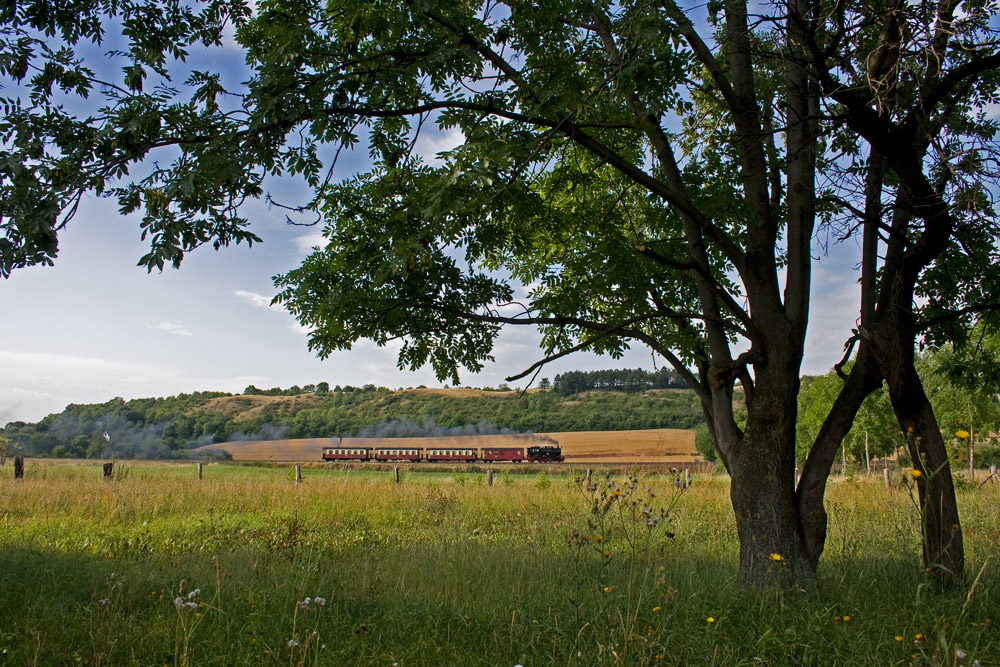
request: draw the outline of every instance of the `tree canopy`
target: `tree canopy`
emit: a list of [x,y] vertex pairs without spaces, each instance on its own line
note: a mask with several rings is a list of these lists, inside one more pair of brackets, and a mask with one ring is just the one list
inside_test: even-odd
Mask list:
[[[366,338],[382,344],[401,339],[400,366],[432,365],[442,380],[489,362],[495,338],[504,326],[529,325],[543,332],[543,362],[583,349],[617,356],[629,345],[649,346],[696,391],[721,459],[729,470],[741,545],[741,574],[746,582],[811,582],[826,535],[823,492],[833,456],[862,402],[885,379],[898,423],[917,432],[912,451],[927,512],[925,559],[933,570],[962,576],[961,536],[943,443],[915,368],[915,339],[960,338],[975,316],[996,307],[991,147],[997,125],[983,109],[996,101],[999,62],[989,3],[870,1],[854,6],[793,0],[764,7],[733,0],[691,10],[671,2],[516,2],[263,0],[251,14],[240,0],[201,3],[85,0],[68,8],[39,0],[4,6],[1,75],[20,84],[21,97],[6,98],[0,175],[3,272],[53,258],[57,233],[86,191],[115,195],[124,213],[139,212],[152,249],[140,262],[151,268],[175,265],[195,246],[256,240],[239,210],[243,200],[264,196],[266,176],[298,176],[313,190],[291,218],[322,223],[326,241],[300,267],[276,278],[278,298],[310,331],[310,345],[322,356]],[[798,489],[794,481],[797,398],[818,229],[863,237],[857,359],[810,451]],[[251,69],[245,88],[227,91],[218,72],[192,70],[182,90],[171,87],[169,60],[183,58],[192,44],[218,44],[229,21]],[[101,81],[81,58],[79,46],[100,41],[104,23],[119,27],[129,47],[115,53],[125,64],[115,82]],[[373,168],[344,178],[335,170],[341,150],[368,149]],[[418,137],[434,128],[454,139],[455,147],[437,155],[421,154]],[[127,172],[166,146],[169,157],[133,183]],[[63,97],[102,96],[98,112],[75,114]],[[745,398],[746,420],[737,419],[736,384]]]

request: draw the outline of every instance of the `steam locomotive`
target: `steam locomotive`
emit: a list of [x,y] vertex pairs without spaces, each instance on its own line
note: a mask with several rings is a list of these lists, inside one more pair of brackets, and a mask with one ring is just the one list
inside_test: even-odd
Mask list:
[[324,448],[322,457],[323,461],[357,461],[402,462],[499,462],[520,463],[525,461],[532,462],[563,462],[564,458],[560,446],[534,446],[525,448],[497,447],[471,448],[424,448],[402,447],[349,447],[341,446]]

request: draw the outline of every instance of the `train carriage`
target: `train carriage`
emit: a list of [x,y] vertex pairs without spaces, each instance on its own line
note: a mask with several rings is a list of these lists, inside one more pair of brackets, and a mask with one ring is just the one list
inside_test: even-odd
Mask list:
[[493,461],[506,461],[518,463],[523,461],[524,457],[524,448],[491,447],[482,449],[482,460],[486,462]]
[[477,458],[478,450],[474,448],[427,448],[425,457],[428,462],[474,462]]
[[402,461],[419,462],[423,456],[423,448],[400,448],[378,447],[374,449],[374,460],[379,461]]
[[368,461],[371,457],[371,448],[347,447],[334,447],[330,448],[324,448],[322,459],[326,461]]

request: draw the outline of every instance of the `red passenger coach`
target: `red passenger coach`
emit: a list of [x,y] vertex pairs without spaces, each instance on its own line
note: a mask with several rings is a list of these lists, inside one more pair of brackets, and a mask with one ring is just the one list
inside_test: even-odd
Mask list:
[[417,462],[422,459],[423,448],[375,448],[374,459],[377,461],[406,461]]
[[324,448],[322,459],[328,461],[350,460],[361,461],[366,461],[370,460],[371,454],[371,448],[354,448],[336,447],[334,448]]
[[482,461],[499,461],[522,462],[524,458],[524,452],[523,448],[482,448]]
[[452,461],[459,462],[471,462],[476,460],[478,451],[474,448],[430,448],[426,450],[426,460],[429,462],[448,462]]

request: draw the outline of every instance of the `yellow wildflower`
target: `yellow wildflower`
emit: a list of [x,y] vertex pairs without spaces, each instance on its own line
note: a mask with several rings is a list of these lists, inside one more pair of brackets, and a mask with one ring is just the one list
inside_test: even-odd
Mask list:
[[911,469],[909,473],[911,477],[918,478],[922,476],[922,475],[921,471],[917,469]]
[[705,620],[710,624],[715,622],[715,618],[713,617],[709,617]]
[[959,429],[959,430],[955,432],[955,436],[961,439],[966,439],[970,437],[970,433],[967,431],[963,429]]
[[777,553],[774,553],[770,554],[769,559],[773,561],[782,561],[785,559],[784,558],[781,554]]
[[923,639],[923,637],[922,633],[919,633],[915,635],[915,639],[918,640],[918,641]]
[[845,615],[842,620],[845,622],[850,622],[851,618],[849,615]]
[[609,557],[610,556],[610,552],[609,550],[605,550],[604,549],[603,554],[605,557]]
[[661,611],[662,607],[658,606],[655,606],[652,610],[653,612],[657,612]]
[[601,535],[595,535],[593,539],[597,542],[601,542],[603,540],[603,536]]
[[894,637],[895,641],[900,642],[901,642],[903,641],[903,637],[898,635]]

